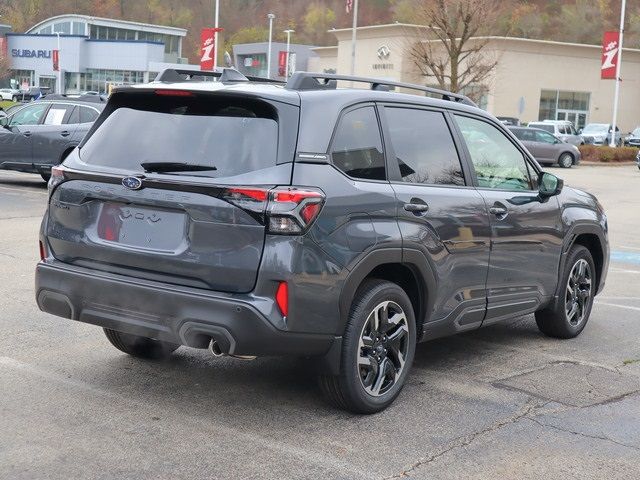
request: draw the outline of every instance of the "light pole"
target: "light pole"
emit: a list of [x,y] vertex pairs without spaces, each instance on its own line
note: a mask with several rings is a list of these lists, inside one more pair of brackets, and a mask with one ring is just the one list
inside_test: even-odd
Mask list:
[[273,22],[276,16],[272,13],[270,13],[266,16],[269,20],[269,37],[268,41],[267,64],[267,78],[271,79],[271,66],[272,48],[272,44]]
[[215,25],[214,40],[213,65],[213,69],[215,72],[217,68],[218,50],[218,39],[219,17],[219,0],[215,0]]
[[290,44],[291,34],[295,33],[295,30],[291,29],[288,29],[283,32],[287,34],[286,59],[286,62],[285,79],[288,79],[289,75],[289,68],[290,48]]
[[62,72],[61,68],[60,41],[60,32],[55,32],[57,39],[58,61],[58,86],[56,90],[57,90],[59,94],[65,93],[62,90],[62,77],[61,72]]
[[619,33],[619,45],[618,58],[616,66],[616,70],[613,112],[612,129],[610,143],[610,147],[616,147],[616,133],[618,109],[620,84],[620,78],[622,55],[624,28],[626,8],[626,0],[622,0]]

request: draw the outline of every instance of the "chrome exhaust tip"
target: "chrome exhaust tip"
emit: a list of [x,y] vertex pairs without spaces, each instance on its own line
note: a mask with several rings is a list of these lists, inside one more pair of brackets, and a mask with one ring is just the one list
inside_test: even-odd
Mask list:
[[208,348],[214,357],[221,357],[226,355],[224,354],[220,348],[219,344],[212,338],[209,344]]

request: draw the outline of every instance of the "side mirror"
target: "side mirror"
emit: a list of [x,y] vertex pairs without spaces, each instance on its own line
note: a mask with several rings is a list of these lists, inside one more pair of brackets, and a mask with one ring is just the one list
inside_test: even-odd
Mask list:
[[552,174],[545,172],[541,172],[539,179],[539,194],[541,198],[546,198],[554,196],[560,194],[563,188],[563,180],[559,178]]
[[0,118],[0,127],[7,127],[9,123],[9,117],[5,116]]

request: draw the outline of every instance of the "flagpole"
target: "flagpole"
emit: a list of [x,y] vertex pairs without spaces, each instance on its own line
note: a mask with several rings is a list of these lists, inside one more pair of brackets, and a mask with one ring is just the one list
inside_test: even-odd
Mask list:
[[215,0],[215,23],[214,27],[215,27],[214,39],[213,66],[213,70],[216,71],[218,62],[218,39],[219,17],[219,0]]
[[614,98],[612,129],[610,144],[610,147],[614,147],[616,143],[615,136],[616,138],[616,131],[619,99],[620,77],[622,58],[624,27],[626,8],[626,0],[622,0],[619,36],[619,44],[618,57],[616,67],[615,89]]
[[356,37],[358,13],[358,0],[354,0],[353,16],[352,37],[352,41],[351,64],[351,75],[354,76],[355,74],[355,69],[356,47]]

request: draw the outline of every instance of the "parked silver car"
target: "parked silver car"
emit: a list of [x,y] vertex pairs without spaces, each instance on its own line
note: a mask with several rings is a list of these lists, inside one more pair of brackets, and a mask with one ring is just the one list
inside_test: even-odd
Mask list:
[[508,127],[511,131],[523,144],[536,159],[540,164],[557,164],[563,168],[569,168],[573,165],[579,164],[581,158],[581,154],[579,150],[575,145],[565,142],[546,131],[541,129],[525,127]]
[[21,93],[19,90],[8,88],[4,88],[0,89],[0,100],[11,101],[18,101],[19,97],[20,97]]
[[[581,133],[581,135],[584,140],[585,144],[602,145],[609,145],[611,140],[612,128],[612,124],[590,123],[585,126]],[[623,140],[619,128],[616,126],[614,141],[616,146],[622,146]]]
[[541,129],[546,131],[566,142],[577,146],[585,143],[582,137],[579,135],[572,122],[564,120],[543,120],[545,121],[529,122],[528,126]]

